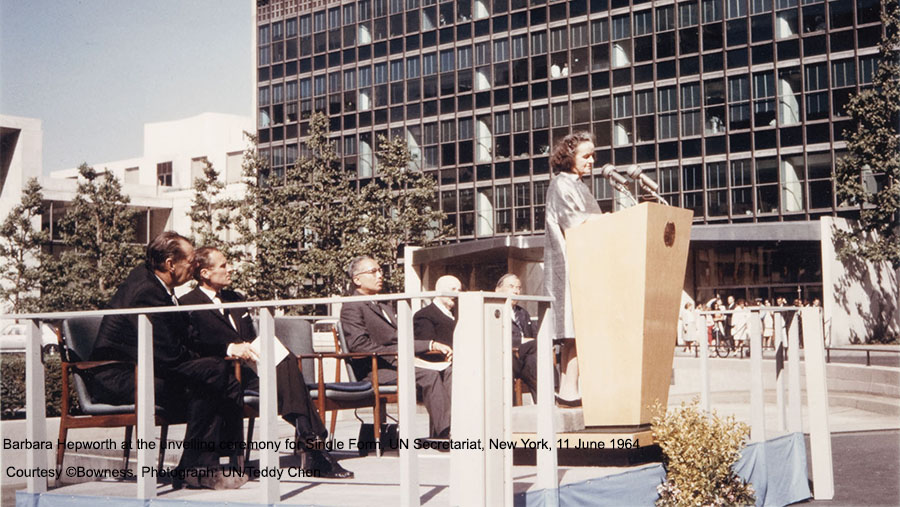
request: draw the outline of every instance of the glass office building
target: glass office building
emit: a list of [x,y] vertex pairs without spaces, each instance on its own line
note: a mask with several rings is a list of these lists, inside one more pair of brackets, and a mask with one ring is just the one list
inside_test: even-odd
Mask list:
[[[547,159],[554,141],[574,130],[591,130],[596,140],[596,166],[638,164],[659,186],[668,202],[695,211],[688,290],[700,298],[719,292],[748,297],[816,297],[822,290],[818,216],[839,214],[832,175],[835,160],[845,151],[841,132],[849,127],[843,108],[850,96],[871,83],[883,29],[879,0],[696,0],[682,1],[616,0],[338,0],[332,1],[258,0],[256,14],[258,132],[261,152],[269,157],[274,177],[302,153],[311,111],[325,111],[346,171],[361,184],[377,175],[377,136],[405,136],[416,158],[415,164],[439,182],[437,201],[456,231],[454,242],[476,241],[508,235],[542,236],[544,199],[551,175]],[[586,181],[603,209],[612,211],[620,205],[607,181],[596,174]]]

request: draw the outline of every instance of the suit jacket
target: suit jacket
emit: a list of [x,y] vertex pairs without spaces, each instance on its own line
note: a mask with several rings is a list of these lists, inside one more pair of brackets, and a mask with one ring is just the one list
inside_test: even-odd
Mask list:
[[529,314],[524,308],[518,305],[513,305],[513,316],[512,337],[512,346],[516,347],[521,345],[523,337],[536,338],[537,332]]
[[[370,302],[353,302],[343,304],[340,313],[340,321],[350,352],[387,353],[396,353],[398,349],[397,322],[397,316],[392,306],[386,303]],[[371,363],[368,359],[354,361],[354,370],[358,378],[365,378],[371,370]],[[427,352],[429,343],[414,340],[415,354]],[[392,366],[396,369],[396,357],[388,360],[386,366]]]
[[452,347],[453,345],[453,336],[457,321],[449,317],[433,302],[432,303],[416,312],[413,319],[414,333],[415,340],[427,343],[432,340],[442,343]]
[[[153,329],[153,350],[157,377],[163,376],[168,368],[198,357],[189,347],[188,323],[189,319],[187,313],[157,313],[148,315]],[[150,268],[145,264],[135,268],[118,288],[108,306],[112,309],[175,306],[172,296]],[[91,360],[137,360],[137,315],[110,315],[103,318]]]
[[[191,336],[194,348],[203,356],[212,356],[225,357],[228,344],[255,340],[256,334],[252,320],[246,309],[226,309],[224,314],[216,310],[208,310],[189,312],[191,325]],[[209,304],[213,301],[199,288],[195,288],[180,298],[179,303],[186,305]],[[223,303],[243,302],[245,299],[241,294],[229,289],[224,289],[219,293],[219,297]],[[229,319],[230,314],[237,328],[233,327]]]

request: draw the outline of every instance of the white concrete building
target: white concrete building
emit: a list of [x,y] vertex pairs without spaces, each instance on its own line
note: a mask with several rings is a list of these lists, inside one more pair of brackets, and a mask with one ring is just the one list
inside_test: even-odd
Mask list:
[[[138,224],[138,242],[145,242],[163,230],[172,229],[186,235],[191,233],[189,214],[193,193],[192,188],[194,178],[202,175],[204,162],[208,160],[228,185],[226,194],[241,195],[241,162],[247,143],[244,132],[254,130],[253,118],[228,114],[204,113],[187,119],[144,124],[144,153],[138,158],[98,163],[88,162],[98,172],[112,172],[123,184],[123,190],[131,199],[131,205],[145,212]],[[67,204],[75,194],[78,168],[71,168],[52,172],[41,180],[49,212],[44,218],[45,226],[50,227],[64,212]]]
[[42,171],[42,147],[43,133],[41,120],[37,119],[4,115],[0,115],[0,220],[4,219],[12,208],[19,203],[22,189],[25,183],[29,178],[36,177],[40,178]]

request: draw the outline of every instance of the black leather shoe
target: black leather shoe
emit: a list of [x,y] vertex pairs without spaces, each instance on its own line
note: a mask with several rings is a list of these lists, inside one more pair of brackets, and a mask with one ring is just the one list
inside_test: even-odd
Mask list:
[[328,451],[312,451],[316,457],[313,461],[313,468],[318,469],[323,478],[338,479],[350,479],[354,478],[354,473],[342,467],[334,457]]

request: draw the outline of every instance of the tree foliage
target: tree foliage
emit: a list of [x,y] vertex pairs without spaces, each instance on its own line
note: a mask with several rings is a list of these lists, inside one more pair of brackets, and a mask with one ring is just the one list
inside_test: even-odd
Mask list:
[[366,213],[366,204],[357,193],[349,175],[341,169],[340,160],[335,150],[334,141],[328,138],[328,117],[318,112],[312,115],[310,122],[310,134],[306,141],[308,156],[299,159],[293,169],[302,182],[297,197],[301,212],[299,224],[302,228],[302,256],[301,269],[305,274],[303,292],[304,296],[325,296],[341,294],[346,284],[345,268],[351,258],[365,252],[364,234],[360,229],[360,216]]
[[[880,56],[871,87],[864,90],[850,99],[845,109],[855,126],[853,130],[844,131],[844,136],[847,141],[848,156],[837,161],[835,172],[838,199],[850,205],[861,206],[859,228],[853,231],[835,231],[841,259],[857,256],[873,261],[888,261],[896,268],[900,267],[900,137],[900,65],[897,52],[900,47],[900,11],[897,0],[885,2],[886,10],[882,17],[886,32],[880,44]],[[866,180],[874,180],[875,184],[865,185]]]
[[56,261],[46,261],[42,270],[43,299],[47,309],[57,310],[92,309],[99,308],[108,302],[117,287],[140,260],[142,248],[135,243],[135,219],[138,211],[127,206],[131,199],[122,192],[121,182],[109,172],[99,174],[85,163],[78,168],[80,177],[75,198],[70,203],[66,213],[58,223],[65,249]]
[[367,205],[367,212],[361,216],[363,228],[366,232],[365,252],[386,263],[385,278],[387,291],[403,291],[403,269],[397,265],[397,259],[402,254],[401,248],[406,245],[423,246],[442,240],[453,231],[442,225],[445,215],[436,204],[437,184],[433,179],[426,175],[415,166],[406,140],[402,137],[396,137],[389,140],[379,135],[377,153],[379,177],[361,189],[361,197]]
[[410,167],[410,153],[403,139],[381,140],[382,149],[378,151],[380,173],[377,178],[356,192],[354,176],[342,170],[333,140],[329,139],[328,120],[324,114],[314,113],[310,119],[310,131],[301,157],[282,174],[272,172],[265,156],[260,155],[254,139],[244,155],[244,178],[247,188],[244,201],[234,204],[241,219],[234,224],[240,234],[245,260],[240,263],[235,284],[255,299],[329,296],[342,293],[347,285],[346,266],[353,257],[363,254],[371,255],[384,264],[388,272],[386,290],[402,290],[402,270],[395,268],[400,244],[425,245],[441,239],[445,233],[441,225],[444,216],[434,205],[436,182]]
[[39,311],[41,307],[39,294],[41,274],[41,262],[43,258],[42,248],[50,238],[46,231],[42,231],[38,223],[36,228],[35,220],[43,214],[42,203],[43,199],[41,187],[36,178],[31,178],[27,182],[22,192],[20,203],[12,209],[0,227],[0,274],[4,282],[0,287],[0,299],[9,303],[11,311],[17,313]]
[[230,211],[233,207],[222,195],[226,184],[219,179],[220,174],[208,160],[204,160],[203,176],[195,178],[193,184],[194,193],[190,212],[192,240],[196,246],[212,246],[230,254],[230,247],[228,243],[222,240],[222,233],[227,230],[231,222]]

